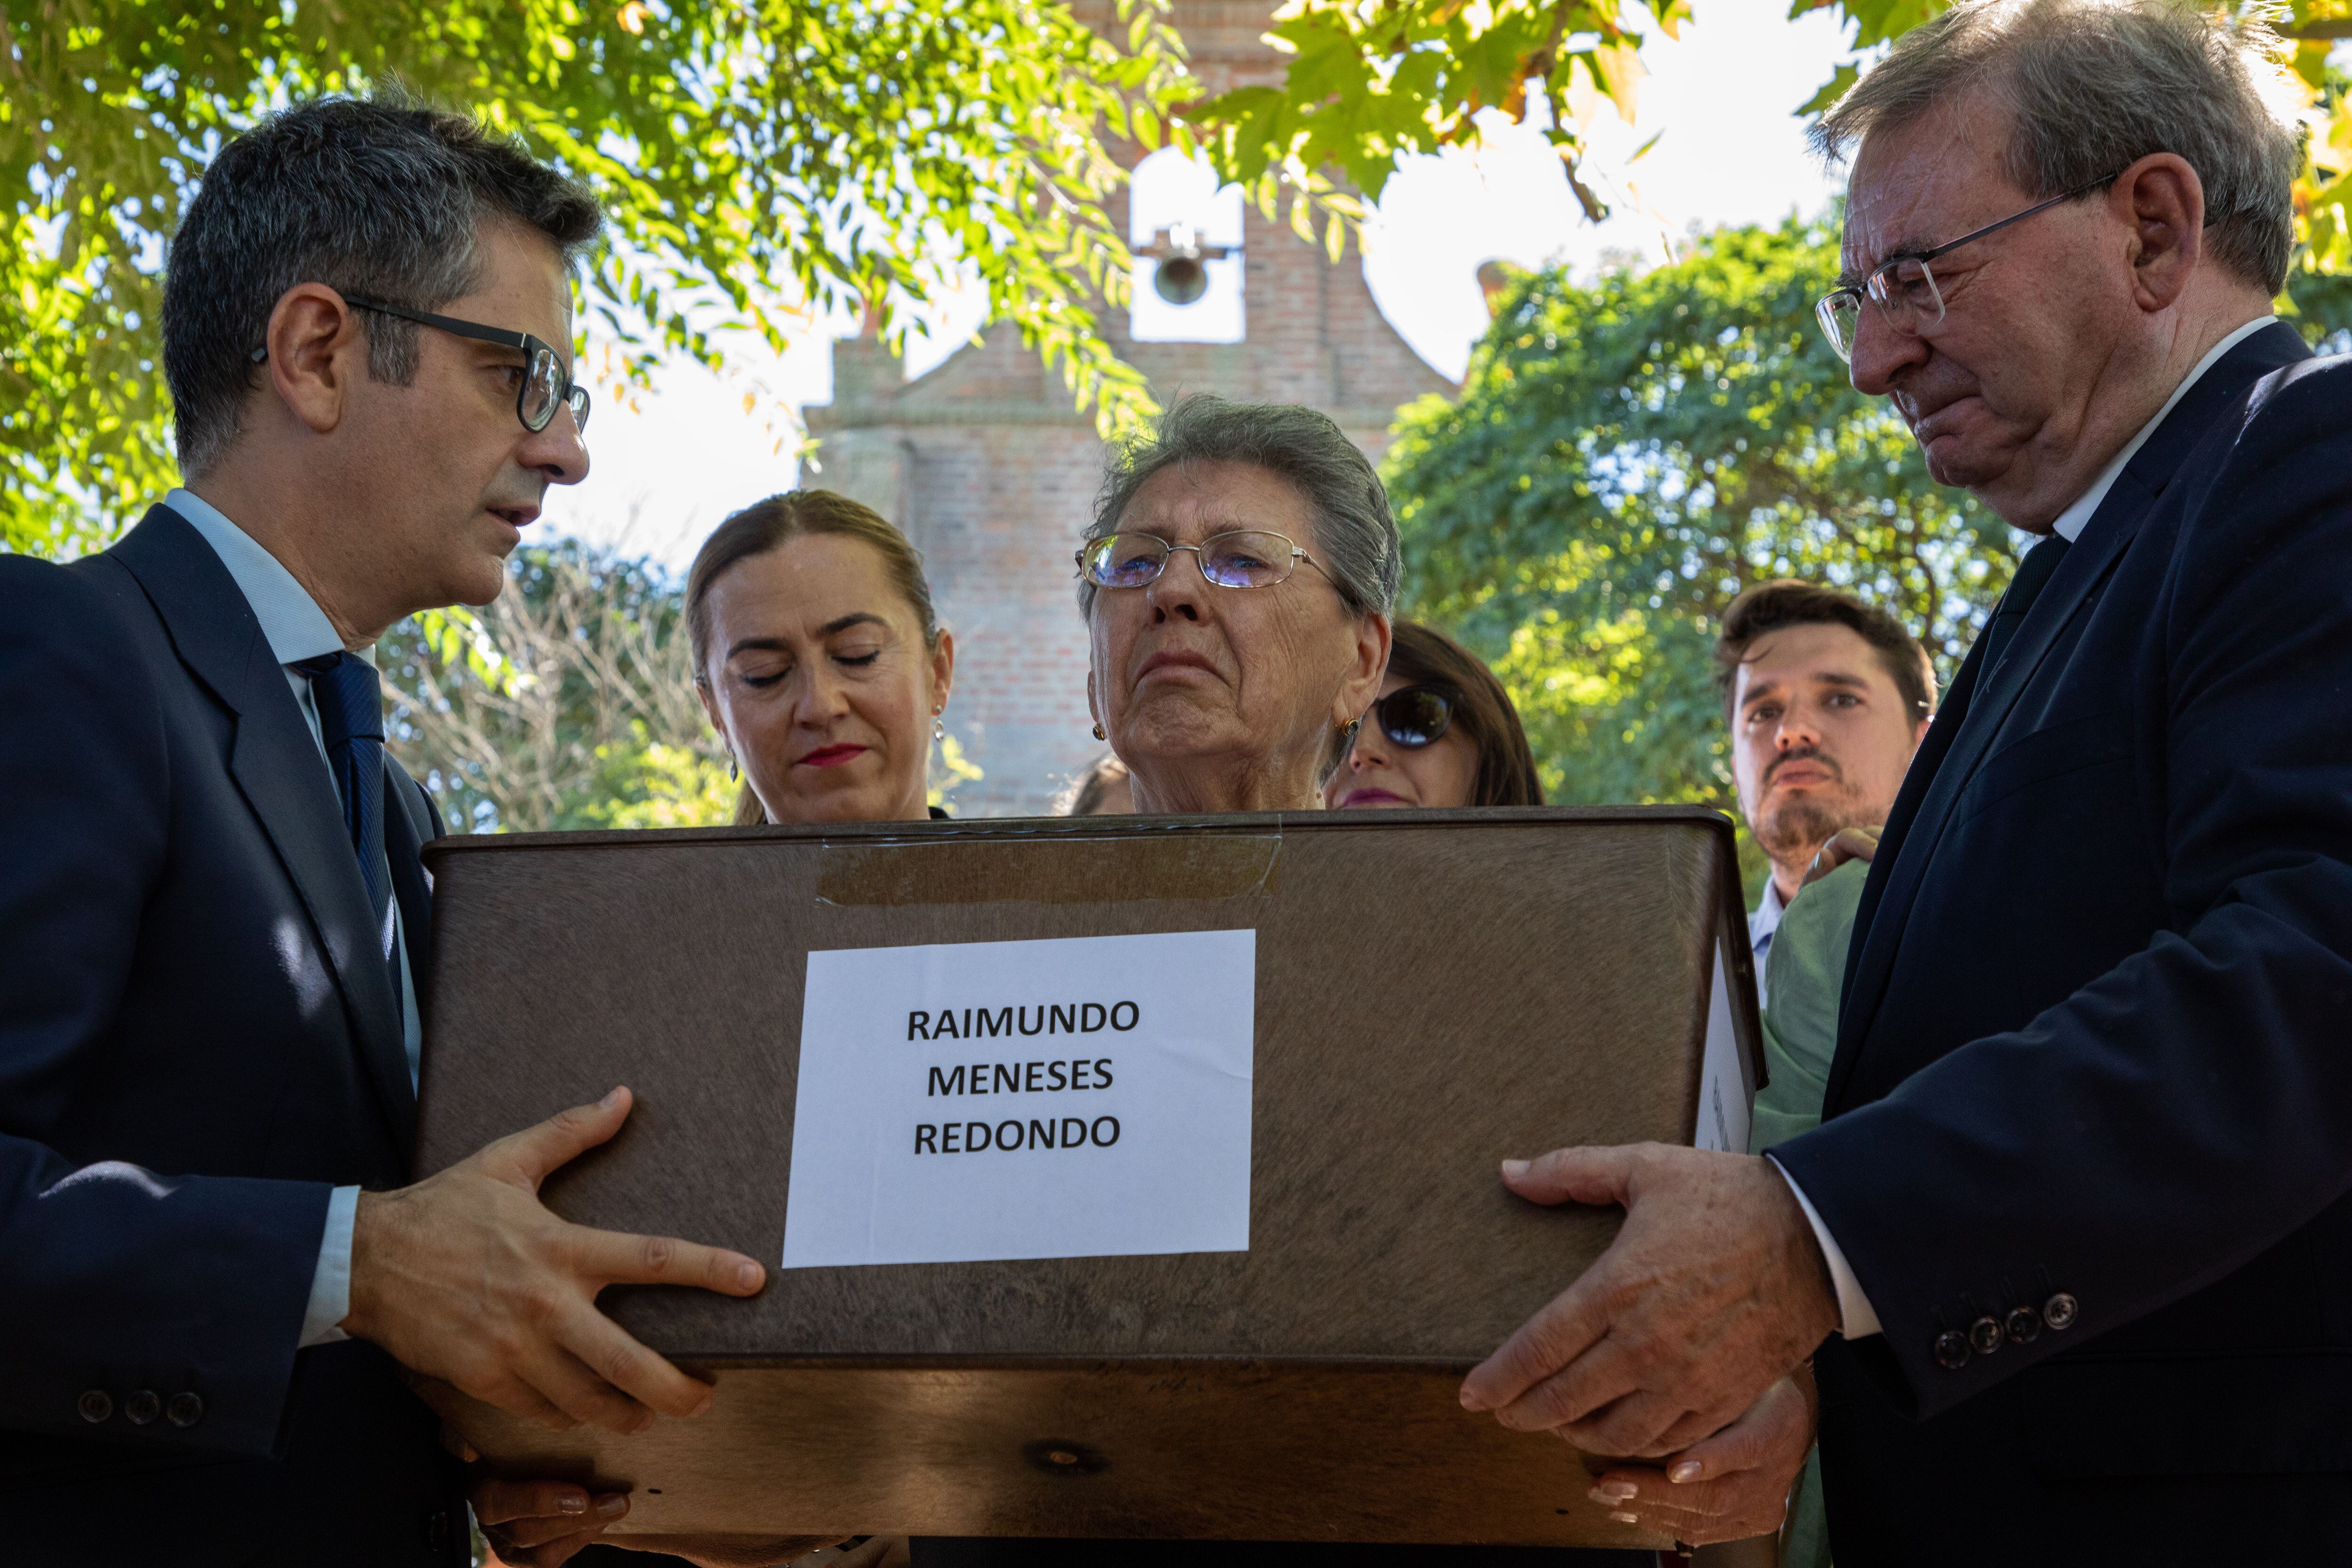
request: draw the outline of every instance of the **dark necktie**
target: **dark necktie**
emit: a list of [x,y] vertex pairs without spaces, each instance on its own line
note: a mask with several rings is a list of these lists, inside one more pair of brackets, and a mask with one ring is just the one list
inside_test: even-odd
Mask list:
[[384,736],[378,674],[370,664],[352,653],[339,652],[297,662],[295,668],[309,677],[320,724],[320,736],[342,806],[344,819],[364,885],[382,952],[392,978],[395,999],[401,992],[383,831]]
[[1983,635],[1985,649],[1978,685],[1988,685],[2016,631],[2052,577],[2069,547],[2069,542],[2053,532],[2032,547],[2020,563],[2011,584],[1988,623]]

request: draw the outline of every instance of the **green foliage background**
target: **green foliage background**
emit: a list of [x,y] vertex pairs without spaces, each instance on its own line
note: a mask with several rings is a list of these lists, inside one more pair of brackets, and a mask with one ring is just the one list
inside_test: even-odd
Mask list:
[[[276,104],[394,80],[480,113],[593,185],[615,231],[584,292],[615,342],[590,374],[625,388],[672,351],[725,371],[740,332],[781,349],[799,312],[875,300],[897,338],[950,268],[964,264],[1108,429],[1150,409],[1140,379],[1096,332],[1091,310],[1126,289],[1128,247],[1108,214],[1118,143],[1202,145],[1225,174],[1334,250],[1402,154],[1477,142],[1480,110],[1523,119],[1538,101],[1571,185],[1596,217],[1605,205],[1578,173],[1586,125],[1609,108],[1631,119],[1642,74],[1630,12],[1584,0],[1293,0],[1275,26],[1295,58],[1286,83],[1198,100],[1160,0],[1102,0],[1097,34],[1053,0],[752,0],[720,7],[629,0],[0,0],[0,546],[64,556],[98,545],[175,479],[156,346],[162,250],[213,151]],[[1933,487],[1899,422],[1853,392],[1810,318],[1832,267],[1828,226],[1798,223],[1711,235],[1672,266],[1578,282],[1556,271],[1523,279],[1476,354],[1462,399],[1409,409],[1387,466],[1408,542],[1410,612],[1454,627],[1496,662],[1519,701],[1556,799],[1732,801],[1706,652],[1721,605],[1756,579],[1790,574],[1853,587],[1924,631],[1948,669],[2009,575],[2009,531],[1964,497]],[[456,816],[484,826],[647,826],[724,815],[719,758],[697,712],[677,709],[674,587],[637,564],[558,549],[525,554],[505,610],[421,616],[385,647],[415,761],[440,771]],[[2352,291],[2333,269],[2352,255],[2352,120],[2326,42],[2352,33],[2352,0],[2293,0],[2284,17],[2322,124],[2297,192],[2305,247],[2292,300],[2315,341],[2352,342]],[[1792,14],[1835,5],[1866,50],[1933,16],[1945,0],[1794,0]],[[1691,18],[1690,0],[1643,0],[1665,33]],[[500,749],[529,764],[493,777]]]
[[[1519,278],[1476,350],[1459,401],[1428,398],[1405,411],[1384,468],[1404,542],[1406,614],[1449,627],[1494,664],[1521,710],[1550,798],[1566,803],[1689,801],[1738,811],[1711,658],[1717,619],[1732,596],[1759,581],[1787,575],[1837,585],[1888,609],[1926,641],[1948,681],[2013,570],[2015,533],[1966,494],[1935,484],[1910,434],[1888,405],[1855,392],[1811,315],[1837,272],[1835,221],[1724,228],[1696,239],[1680,261],[1648,270],[1622,267],[1583,282],[1557,268]],[[2291,283],[2293,319],[2321,347],[2352,347],[2352,279],[2303,271]]]
[[[392,628],[375,650],[387,697],[390,745],[402,763],[426,784],[452,832],[691,827],[731,822],[739,790],[721,739],[710,729],[695,692],[681,581],[657,564],[570,539],[520,549],[509,562],[508,586],[494,603],[467,617],[416,616]],[[982,776],[950,737],[934,756],[931,805],[950,805],[960,784]]]
[[1954,662],[2011,574],[2010,529],[1966,496],[1934,484],[1906,428],[1884,403],[1858,395],[1813,322],[1811,307],[1836,271],[1834,226],[1792,221],[1777,228],[1738,227],[1706,236],[1677,263],[1646,271],[1621,268],[1583,284],[1555,269],[1523,278],[1502,304],[1456,405],[1432,398],[1406,412],[1386,468],[1406,546],[1408,613],[1451,626],[1496,664],[1523,711],[1549,795],[1564,802],[1698,800],[1736,809],[1709,659],[1716,619],[1731,596],[1759,580],[1791,575],[1845,587],[1889,608]]
[[[1757,0],[1641,0],[1626,5],[1579,0],[1286,0],[1272,31],[1292,58],[1282,87],[1247,87],[1183,108],[1183,118],[1226,176],[1268,195],[1276,184],[1351,214],[1353,200],[1329,182],[1333,172],[1376,199],[1400,156],[1482,142],[1482,110],[1538,128],[1560,159],[1570,184],[1587,214],[1598,221],[1610,205],[1587,175],[1585,130],[1606,109],[1633,122],[1644,74],[1639,12],[1667,38],[1721,6]],[[2352,99],[2327,61],[2333,44],[2352,36],[2352,0],[2200,0],[2200,7],[2277,33],[2313,111],[2314,129],[2294,191],[2303,266],[2322,274],[2352,268]],[[1790,0],[1789,17],[1832,11],[1847,34],[1850,55],[1820,84],[1791,83],[1790,110],[1810,115],[1829,108],[1885,46],[1948,8],[1953,0]]]
[[689,826],[726,820],[734,802],[724,754],[696,706],[679,584],[661,567],[571,540],[519,549],[509,563],[509,583],[496,602],[463,622],[418,617],[396,625],[377,646],[377,663],[387,691],[392,749],[431,791],[449,829],[459,832]]
[[1181,47],[1153,0],[1109,0],[1110,37],[1081,26],[1063,5],[1010,0],[743,0],[724,5],[564,0],[0,0],[0,546],[64,555],[100,542],[173,480],[158,349],[161,258],[205,163],[224,140],[275,105],[398,80],[434,100],[465,107],[591,184],[604,202],[615,241],[596,261],[588,298],[622,343],[599,379],[630,384],[670,350],[726,369],[724,321],[782,351],[797,317],[857,300],[877,302],[895,338],[958,264],[976,268],[999,318],[1012,321],[1107,423],[1149,409],[1140,375],[1111,353],[1092,310],[1127,288],[1129,251],[1104,203],[1123,176],[1105,138],[1163,134],[1163,106],[1184,92]]

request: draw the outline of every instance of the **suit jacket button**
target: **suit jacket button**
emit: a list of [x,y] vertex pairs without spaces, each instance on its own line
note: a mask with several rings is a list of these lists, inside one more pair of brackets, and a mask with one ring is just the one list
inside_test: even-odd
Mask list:
[[1948,1370],[1958,1370],[1969,1360],[1971,1352],[1969,1342],[1967,1336],[1956,1331],[1948,1330],[1938,1335],[1934,1342],[1934,1353],[1938,1363]]
[[1973,1350],[1979,1354],[1989,1355],[1998,1351],[2004,1342],[2005,1332],[2001,1323],[1990,1315],[1979,1318],[1969,1326],[1969,1338]]
[[163,1402],[157,1394],[151,1390],[140,1390],[131,1394],[124,1403],[124,1414],[131,1424],[142,1426],[153,1423],[163,1413]]
[[171,1398],[166,1412],[169,1421],[175,1426],[185,1428],[197,1425],[204,1414],[205,1407],[202,1398],[193,1392],[183,1392]]
[[2052,1295],[2043,1305],[2042,1314],[2044,1322],[2051,1330],[2063,1331],[2074,1325],[2079,1314],[2079,1305],[2075,1298],[2069,1293],[2062,1291]]
[[106,1391],[94,1389],[84,1392],[79,1398],[77,1407],[79,1414],[85,1421],[93,1424],[102,1423],[110,1418],[114,1411],[114,1400]]
[[2011,1342],[2021,1344],[2031,1342],[2037,1338],[2043,1326],[2040,1314],[2031,1306],[2018,1306],[2008,1314],[2005,1322],[2007,1337]]

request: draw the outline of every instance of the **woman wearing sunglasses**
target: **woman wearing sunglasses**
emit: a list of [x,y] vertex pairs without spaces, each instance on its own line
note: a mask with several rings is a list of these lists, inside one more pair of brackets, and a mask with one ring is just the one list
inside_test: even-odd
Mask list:
[[1325,805],[1333,809],[1531,805],[1543,804],[1542,790],[1524,730],[1508,694],[1482,661],[1448,636],[1418,623],[1398,622],[1381,696],[1358,729],[1349,755],[1324,787]]

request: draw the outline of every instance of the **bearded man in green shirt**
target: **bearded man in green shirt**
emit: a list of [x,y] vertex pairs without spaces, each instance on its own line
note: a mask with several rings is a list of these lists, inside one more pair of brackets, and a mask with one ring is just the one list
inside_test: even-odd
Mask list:
[[[1757,944],[1768,1077],[1752,1110],[1749,1152],[1759,1152],[1818,1123],[1834,1049],[1846,955],[1871,852],[1935,704],[1934,671],[1926,651],[1892,616],[1834,590],[1783,580],[1750,589],[1727,608],[1717,654],[1745,815],[1774,863],[1774,876],[1750,927]],[[1827,1568],[1830,1563],[1817,1454],[1809,1458],[1782,1529],[1781,1568]]]

